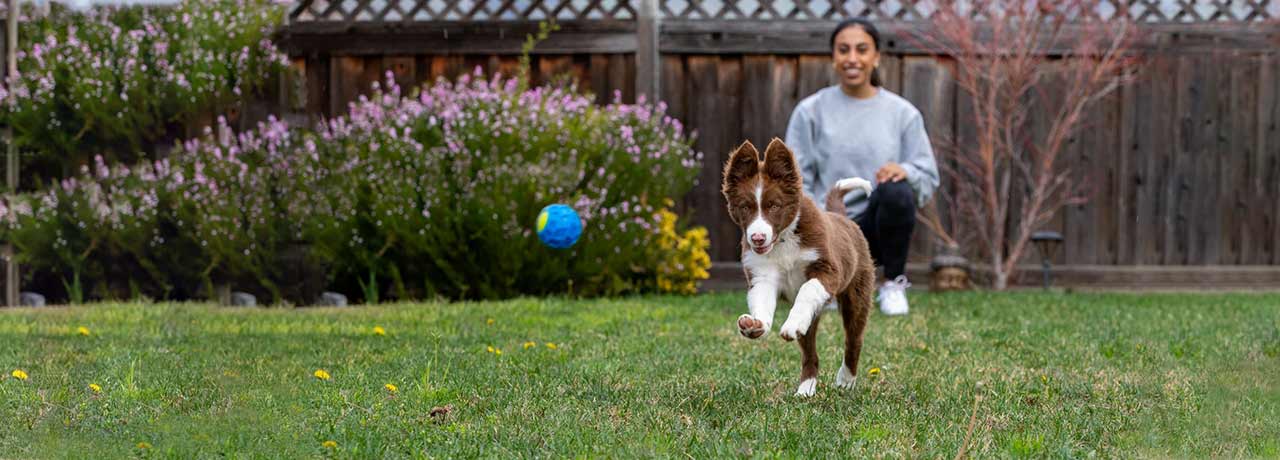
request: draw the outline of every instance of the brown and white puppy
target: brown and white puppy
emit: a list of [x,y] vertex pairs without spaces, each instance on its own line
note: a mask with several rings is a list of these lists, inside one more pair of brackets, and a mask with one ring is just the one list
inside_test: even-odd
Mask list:
[[868,244],[862,232],[844,213],[843,195],[856,187],[869,194],[872,184],[860,177],[840,180],[828,193],[825,211],[802,192],[802,180],[794,155],[781,140],[774,138],[767,147],[762,161],[756,148],[748,141],[737,148],[725,167],[722,189],[732,220],[743,230],[742,261],[749,288],[747,299],[749,313],[738,317],[738,329],[743,336],[754,339],[764,336],[771,328],[778,296],[794,303],[778,334],[786,341],[798,340],[802,353],[802,368],[796,396],[811,396],[816,392],[818,363],[815,347],[818,321],[824,310],[840,308],[845,331],[845,350],[842,365],[836,377],[837,387],[852,388],[855,384],[864,328],[871,308],[875,277]]

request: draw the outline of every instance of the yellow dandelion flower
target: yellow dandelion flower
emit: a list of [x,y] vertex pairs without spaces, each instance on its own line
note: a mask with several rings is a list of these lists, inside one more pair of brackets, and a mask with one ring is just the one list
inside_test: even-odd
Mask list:
[[387,333],[386,332],[384,328],[380,326],[375,326],[373,329],[373,333],[376,335],[383,336]]
[[547,344],[546,342],[546,347],[553,350],[557,349],[559,347],[554,343],[552,343],[548,342]]
[[139,449],[149,449],[152,447],[149,443],[145,442],[138,442],[135,446]]
[[501,355],[502,353],[503,352],[499,349],[495,349],[495,355]]
[[868,376],[873,377],[874,377],[880,374],[881,370],[881,369],[877,367],[874,367],[868,370]]
[[24,381],[28,379],[29,375],[20,369],[16,369],[10,374],[15,378]]
[[536,343],[532,341],[528,341],[530,342],[526,342],[523,344],[523,348],[527,350],[528,349],[536,346]]
[[95,393],[99,393],[101,392],[101,388],[98,384],[94,383],[92,383],[87,386]]
[[1043,383],[1047,383],[1047,375],[1041,375],[1041,379]]
[[322,380],[330,380],[331,377],[329,373],[321,369],[317,369],[313,374],[315,378]]
[[337,443],[335,441],[331,440],[327,440],[322,443],[322,447],[329,448],[335,448],[337,447]]
[[398,390],[397,386],[393,385],[395,384],[388,383],[384,385],[385,390],[386,389],[392,393],[396,393]]
[[493,353],[495,352],[495,348],[491,346],[488,346],[487,348],[487,352],[489,353]]
[[88,328],[83,326],[79,326],[77,330],[78,334],[82,336],[89,336],[90,332]]
[[492,318],[488,318],[486,321],[486,324],[489,325],[493,325],[495,322],[496,321]]

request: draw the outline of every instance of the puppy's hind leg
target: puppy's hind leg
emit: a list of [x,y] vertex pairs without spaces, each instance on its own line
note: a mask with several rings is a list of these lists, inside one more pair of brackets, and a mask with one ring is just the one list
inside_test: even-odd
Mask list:
[[859,273],[854,281],[854,285],[839,295],[839,302],[845,333],[845,350],[841,366],[836,379],[836,387],[850,389],[855,388],[862,344],[862,340],[869,313],[872,307],[871,292],[874,287],[874,274]]
[[799,385],[794,396],[808,397],[816,394],[817,379],[819,368],[818,357],[816,349],[816,337],[820,316],[816,316],[812,321],[807,332],[799,336],[797,341],[801,349],[802,355],[802,366]]

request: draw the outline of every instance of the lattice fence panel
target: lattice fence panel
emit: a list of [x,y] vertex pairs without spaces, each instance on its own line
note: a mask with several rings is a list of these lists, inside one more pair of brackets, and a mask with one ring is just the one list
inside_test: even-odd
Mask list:
[[[825,20],[862,17],[874,20],[921,20],[929,18],[943,3],[936,0],[661,0],[660,11],[665,18],[688,20]],[[1280,17],[1280,0],[1097,0],[1095,6],[1082,14],[1080,19],[1112,20],[1126,18],[1148,23],[1259,22]],[[998,2],[977,0],[948,2],[959,13],[978,18],[990,18],[1000,14]],[[1028,0],[1027,6],[1035,5],[1034,0]]]
[[444,21],[510,21],[527,20],[536,21],[552,19],[563,21],[574,20],[635,20],[636,12],[631,0],[377,0],[310,0],[300,2],[291,10],[290,18],[294,22],[367,22]]

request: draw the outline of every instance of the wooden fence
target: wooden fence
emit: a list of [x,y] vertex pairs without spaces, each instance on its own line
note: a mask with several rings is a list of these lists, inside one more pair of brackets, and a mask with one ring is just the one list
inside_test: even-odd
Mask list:
[[[681,208],[711,231],[714,261],[737,261],[738,230],[728,221],[719,189],[721,167],[731,148],[747,138],[760,145],[783,135],[790,112],[800,99],[833,82],[826,39],[836,20],[855,15],[876,19],[886,39],[882,65],[885,87],[904,96],[923,112],[931,138],[964,142],[967,132],[965,101],[949,78],[950,65],[907,37],[931,11],[923,1],[824,2],[655,0],[575,1],[353,0],[300,2],[280,39],[306,73],[307,111],[316,115],[334,116],[389,70],[403,86],[473,71],[513,73],[525,35],[537,30],[536,20],[556,18],[563,28],[537,47],[532,57],[534,82],[570,73],[603,104],[619,94],[624,102],[634,102],[639,94],[656,95],[668,104],[670,113],[698,132],[697,147],[706,157],[698,183]],[[1089,203],[1069,208],[1049,227],[1062,231],[1067,240],[1056,261],[1077,266],[1280,265],[1280,31],[1280,2],[1151,1],[1129,2],[1100,1],[1094,19],[1130,18],[1145,25],[1146,78],[1106,100],[1091,112],[1090,125],[1071,142],[1070,166],[1086,171],[1094,192]],[[926,261],[932,249],[928,231],[919,227],[911,260]],[[1268,277],[1280,283],[1280,269]]]

